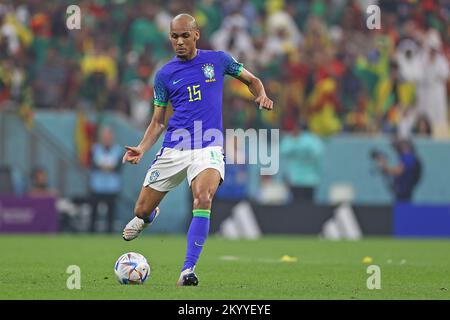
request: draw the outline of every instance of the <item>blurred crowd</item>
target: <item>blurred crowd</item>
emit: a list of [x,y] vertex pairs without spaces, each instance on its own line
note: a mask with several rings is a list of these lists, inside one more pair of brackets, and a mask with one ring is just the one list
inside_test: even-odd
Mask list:
[[[280,128],[290,132],[300,125],[307,125],[312,133],[324,137],[344,132],[396,134],[406,138],[413,134],[448,138],[448,111],[450,40],[450,0],[399,0],[395,1],[337,0],[226,0],[166,0],[162,1],[126,0],[85,0],[73,1],[3,0],[0,5],[0,110],[13,101],[25,116],[31,116],[34,109],[114,111],[125,115],[141,128],[147,126],[152,110],[152,81],[156,70],[173,56],[167,35],[171,18],[182,11],[195,15],[201,28],[199,48],[228,51],[251,71],[263,79],[269,95],[275,102],[275,113],[258,113],[246,87],[234,79],[229,79],[224,92],[224,127]],[[81,30],[68,30],[66,9],[71,3],[81,7]],[[366,8],[372,3],[380,7],[381,29],[368,29]]]

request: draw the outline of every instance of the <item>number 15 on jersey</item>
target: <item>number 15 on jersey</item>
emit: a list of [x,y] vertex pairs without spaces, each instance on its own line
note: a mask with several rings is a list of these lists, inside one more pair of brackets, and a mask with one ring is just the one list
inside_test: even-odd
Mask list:
[[191,86],[187,87],[187,88],[189,92],[189,102],[198,101],[196,100],[201,100],[201,93],[200,88],[199,90],[200,85],[193,85],[195,86]]

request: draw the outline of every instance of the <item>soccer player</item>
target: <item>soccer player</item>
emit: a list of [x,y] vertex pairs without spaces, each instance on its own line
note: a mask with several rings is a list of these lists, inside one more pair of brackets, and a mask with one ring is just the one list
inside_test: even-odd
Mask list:
[[251,93],[256,97],[255,102],[261,107],[271,111],[274,103],[267,97],[262,82],[228,54],[224,52],[196,49],[196,43],[200,36],[199,28],[194,18],[187,14],[180,14],[171,21],[169,37],[176,55],[156,73],[154,85],[154,112],[151,121],[139,145],[132,147],[127,146],[122,162],[138,163],[145,152],[151,148],[165,129],[164,123],[166,108],[170,100],[175,111],[169,121],[162,148],[157,154],[146,176],[134,211],[136,216],[123,229],[123,238],[128,241],[137,237],[141,231],[153,222],[160,212],[158,205],[168,191],[175,188],[186,176],[193,195],[193,217],[187,233],[187,249],[185,259],[177,285],[182,286],[198,285],[198,279],[194,270],[208,235],[212,200],[218,187],[224,178],[223,139],[206,139],[203,134],[208,130],[219,130],[222,134],[222,96],[224,76],[228,74],[238,79],[247,85]]

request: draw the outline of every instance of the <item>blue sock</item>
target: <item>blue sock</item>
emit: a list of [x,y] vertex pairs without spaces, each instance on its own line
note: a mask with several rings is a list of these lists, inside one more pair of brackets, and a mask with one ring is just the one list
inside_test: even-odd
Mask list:
[[193,217],[189,229],[187,233],[187,248],[185,261],[183,266],[182,271],[195,266],[198,260],[205,242],[208,235],[210,222],[210,210],[201,209],[193,210]]
[[152,222],[154,219],[156,215],[156,208],[151,214],[143,219],[146,224],[147,222],[147,224]]

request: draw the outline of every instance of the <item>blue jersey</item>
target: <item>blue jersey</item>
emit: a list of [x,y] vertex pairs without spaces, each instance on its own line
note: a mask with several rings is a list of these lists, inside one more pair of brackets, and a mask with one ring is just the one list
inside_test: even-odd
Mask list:
[[[172,148],[178,147],[195,149],[210,146],[223,146],[222,109],[223,84],[225,75],[239,76],[244,66],[239,63],[227,53],[220,51],[201,50],[197,49],[197,54],[193,59],[185,61],[175,57],[162,67],[156,74],[154,85],[154,105],[158,107],[167,107],[169,100],[173,107],[174,112],[169,121],[166,135],[162,146]],[[222,139],[208,139],[208,129],[214,129],[221,131]],[[185,141],[189,141],[187,146]]]

